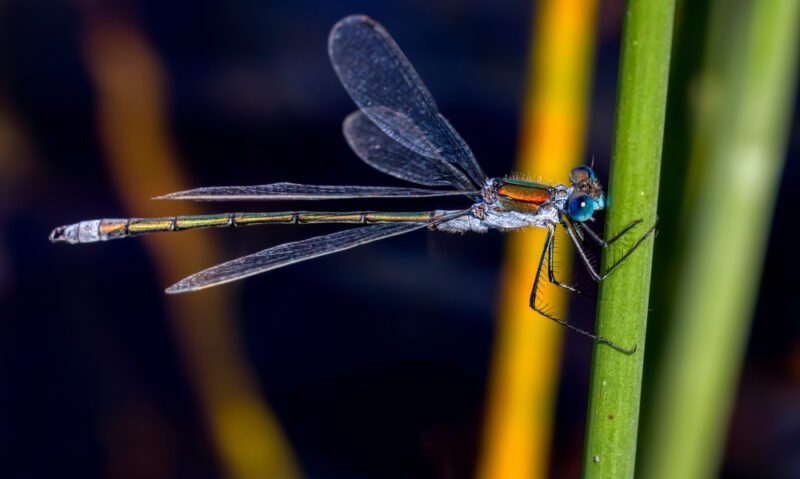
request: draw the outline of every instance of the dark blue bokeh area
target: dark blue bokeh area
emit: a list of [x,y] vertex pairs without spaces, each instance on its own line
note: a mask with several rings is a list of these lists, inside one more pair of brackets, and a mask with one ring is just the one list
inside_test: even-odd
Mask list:
[[[524,2],[483,2],[431,5],[426,2],[125,2],[104,6],[75,2],[15,2],[7,3],[0,14],[5,58],[1,83],[9,108],[35,146],[18,182],[4,185],[2,215],[2,355],[0,366],[0,456],[4,477],[103,477],[116,475],[120,463],[130,477],[218,477],[223,474],[173,337],[162,282],[140,240],[72,248],[53,247],[45,239],[54,225],[91,217],[134,216],[117,202],[99,140],[96,98],[82,52],[86,8],[132,17],[159,55],[167,76],[170,131],[195,185],[270,183],[280,181],[332,184],[401,184],[365,166],[350,151],[340,133],[341,120],[355,108],[330,67],[326,50],[327,32],[340,17],[360,11],[381,20],[402,46],[430,87],[440,106],[471,145],[490,175],[510,171],[514,156],[531,6]],[[491,344],[502,236],[498,235],[453,237],[422,232],[258,277],[238,286],[238,328],[261,387],[307,477],[464,477],[470,474],[477,454]],[[230,258],[274,244],[331,230],[320,226],[213,232]],[[440,207],[438,202],[413,201],[413,208]],[[381,201],[368,208],[398,208],[396,203]],[[190,232],[162,241],[193,241]],[[341,209],[362,207],[359,203],[342,202]],[[208,205],[208,212],[220,211],[220,205]],[[119,438],[119,430],[136,432]]]
[[[98,131],[97,98],[82,54],[86,12],[128,17],[151,43],[165,71],[171,139],[194,186],[272,183],[402,185],[359,161],[341,136],[341,120],[355,108],[331,69],[326,52],[327,32],[336,21],[350,13],[365,13],[380,21],[394,36],[429,87],[440,108],[467,141],[490,177],[513,171],[534,4],[519,0],[423,1],[292,1],[173,2],[118,0],[112,2],[12,0],[0,5],[0,119],[27,141],[0,165],[0,476],[11,478],[58,477],[160,477],[215,478],[225,476],[176,343],[163,279],[140,239],[74,247],[51,246],[46,237],[54,226],[88,218],[137,216],[123,207],[112,184]],[[231,289],[237,309],[232,314],[260,389],[278,419],[306,478],[471,477],[479,452],[504,243],[501,233],[458,236],[418,232],[248,279]],[[794,271],[797,265],[791,221],[778,221],[773,233],[741,396],[747,399],[733,417],[730,469],[755,471],[771,453],[753,454],[753,444],[764,448],[797,431],[776,430],[769,438],[752,438],[745,431],[763,394],[773,406],[795,390],[800,376]],[[580,465],[591,343],[568,334],[552,460],[554,477],[570,477]],[[601,8],[587,156],[596,155],[598,174],[605,179],[612,135],[620,18],[618,2],[609,1]],[[158,241],[191,242],[194,234],[212,234],[228,259],[332,229],[308,225],[173,234]],[[779,219],[796,216],[785,201],[798,177],[797,161],[789,160],[777,212]],[[591,329],[593,305],[578,300],[573,315],[580,325]],[[409,209],[457,206],[459,199],[441,201],[411,200]],[[368,209],[398,209],[397,202],[376,201]],[[363,202],[337,202],[342,210],[363,208]],[[206,204],[206,212],[221,212],[230,206]],[[795,126],[790,158],[800,149]],[[791,420],[782,416],[771,422],[777,430]],[[297,206],[268,204],[263,209],[289,209]],[[798,413],[792,407],[772,411]]]

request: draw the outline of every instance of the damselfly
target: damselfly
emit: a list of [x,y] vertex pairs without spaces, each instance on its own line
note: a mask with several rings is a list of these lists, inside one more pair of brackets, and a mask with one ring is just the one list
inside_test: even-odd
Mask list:
[[572,170],[568,184],[550,185],[507,178],[487,178],[467,144],[439,111],[427,88],[393,39],[381,25],[366,16],[350,16],[338,22],[330,33],[328,51],[334,70],[359,109],[348,116],[342,125],[345,138],[358,157],[383,173],[418,184],[449,189],[360,186],[326,186],[285,183],[251,186],[206,187],[164,195],[156,199],[213,201],[312,200],[367,198],[407,198],[461,196],[473,201],[466,209],[408,212],[351,211],[347,212],[292,211],[282,212],[234,213],[192,216],[90,220],[55,228],[49,237],[52,242],[89,243],[156,232],[180,231],[199,228],[273,224],[349,223],[364,226],[273,247],[197,272],[166,289],[167,294],[195,291],[422,228],[454,233],[483,232],[493,229],[506,231],[532,227],[547,228],[546,241],[538,262],[530,299],[531,309],[571,329],[625,352],[632,352],[567,323],[538,304],[537,293],[546,263],[549,282],[578,294],[576,287],[557,281],[553,269],[554,234],[559,225],[565,230],[592,278],[599,283],[616,268],[655,230],[651,227],[602,275],[590,261],[582,245],[587,236],[605,249],[642,221],[634,221],[607,242],[585,224],[606,205],[602,188],[591,167],[579,166]]

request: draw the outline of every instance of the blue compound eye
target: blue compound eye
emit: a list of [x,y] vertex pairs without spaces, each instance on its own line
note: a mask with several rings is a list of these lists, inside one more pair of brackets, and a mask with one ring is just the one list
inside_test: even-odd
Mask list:
[[568,214],[570,218],[576,221],[581,222],[587,221],[588,219],[592,217],[596,207],[595,201],[585,194],[580,194],[569,200],[568,207]]
[[578,166],[573,169],[570,174],[570,179],[573,184],[578,184],[586,182],[592,182],[596,181],[596,175],[592,168],[585,166]]

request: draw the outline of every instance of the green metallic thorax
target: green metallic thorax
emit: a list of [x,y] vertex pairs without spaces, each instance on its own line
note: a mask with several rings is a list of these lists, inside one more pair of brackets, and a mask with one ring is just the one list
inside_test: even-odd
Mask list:
[[504,209],[511,211],[516,211],[522,213],[535,213],[541,205],[553,199],[553,188],[547,185],[519,180],[504,180],[494,189],[499,202]]

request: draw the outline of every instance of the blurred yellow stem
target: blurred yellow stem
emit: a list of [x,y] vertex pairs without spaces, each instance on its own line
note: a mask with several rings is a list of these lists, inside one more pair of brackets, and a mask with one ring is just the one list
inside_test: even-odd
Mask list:
[[[478,471],[478,478],[534,478],[547,476],[561,346],[562,328],[528,308],[530,290],[544,239],[543,231],[511,233],[504,269],[498,327],[489,393],[483,452]],[[538,3],[537,22],[529,53],[529,71],[522,122],[517,170],[523,174],[541,176],[542,180],[566,181],[566,176],[572,167],[581,163],[592,65],[597,4],[595,0],[545,0]],[[565,316],[567,296],[556,288],[543,289],[543,299],[560,315]],[[561,277],[570,276],[571,251],[566,248],[556,253]]]

